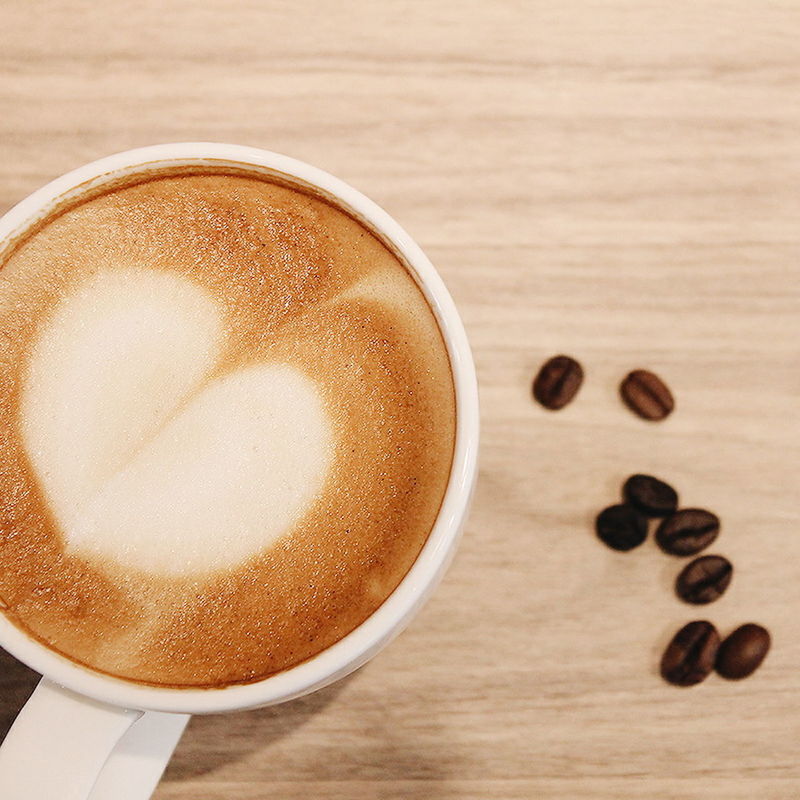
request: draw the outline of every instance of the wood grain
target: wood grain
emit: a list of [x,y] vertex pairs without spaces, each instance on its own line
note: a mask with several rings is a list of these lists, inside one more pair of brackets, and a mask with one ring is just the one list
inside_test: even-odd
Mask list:
[[[483,433],[481,479],[462,549],[444,585],[406,634],[356,676],[317,695],[273,709],[193,719],[156,799],[482,800],[488,798],[788,800],[800,796],[800,543],[798,309],[800,302],[800,5],[793,2],[453,2],[197,2],[6,2],[0,8],[0,211],[55,175],[93,158],[137,145],[170,140],[228,140],[285,152],[335,172],[383,204],[427,250],[451,289],[471,336],[481,382]],[[724,519],[716,550],[731,558],[738,570],[727,596],[701,612],[726,631],[749,619],[771,627],[775,646],[762,670],[742,684],[713,679],[692,690],[671,689],[657,678],[658,654],[675,628],[697,615],[669,589],[680,566],[648,544],[629,555],[607,551],[593,538],[591,521],[631,471],[651,471],[677,484],[685,504],[707,505]],[[584,362],[588,378],[576,402],[560,413],[545,412],[530,400],[530,381],[541,360],[563,350]],[[675,415],[659,426],[634,418],[616,398],[618,379],[633,367],[649,367],[667,378],[678,400]],[[0,726],[6,726],[32,685],[31,673],[6,658],[0,678]]]

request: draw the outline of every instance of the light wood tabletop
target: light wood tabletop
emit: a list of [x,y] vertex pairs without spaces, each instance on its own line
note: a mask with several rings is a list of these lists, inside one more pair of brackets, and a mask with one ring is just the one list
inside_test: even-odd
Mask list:
[[[373,662],[345,681],[310,697],[270,709],[193,719],[155,796],[159,800],[290,800],[677,799],[784,800],[800,797],[800,438],[800,3],[638,0],[627,2],[278,2],[187,0],[119,2],[5,0],[0,6],[0,212],[59,173],[111,152],[163,141],[204,140],[244,143],[283,152],[325,168],[370,195],[406,227],[436,264],[460,308],[473,346],[481,384],[482,442],[480,481],[461,549],[441,588],[408,630]],[[712,550],[735,562],[734,583],[721,601],[699,610],[678,602],[670,587],[683,561],[661,554],[651,541],[626,555],[608,550],[593,536],[593,515],[616,499],[623,478],[641,470],[674,482],[684,503],[717,511],[724,527]],[[694,618],[709,618],[725,633],[744,621],[762,622],[773,632],[773,648],[761,670],[742,683],[713,677],[692,690],[669,687],[658,676],[659,654],[676,628]],[[574,404],[555,414],[532,401],[529,385],[540,362],[561,351],[582,361],[587,379]],[[619,402],[617,382],[636,366],[654,369],[672,385],[678,408],[664,424],[646,423]],[[0,662],[0,736],[36,683],[34,674],[5,655]]]

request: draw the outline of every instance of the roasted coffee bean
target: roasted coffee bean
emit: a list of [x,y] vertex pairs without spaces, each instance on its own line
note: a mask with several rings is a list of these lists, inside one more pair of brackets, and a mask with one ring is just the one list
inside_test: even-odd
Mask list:
[[565,355],[559,355],[551,358],[541,367],[533,383],[533,394],[536,400],[547,409],[556,410],[563,408],[574,398],[581,386],[583,379],[583,370],[580,364],[574,359]]
[[716,660],[716,670],[722,676],[729,679],[740,679],[748,677],[760,666],[770,649],[771,639],[769,632],[762,626],[752,623],[748,623],[738,628],[722,642]]
[[690,686],[702,682],[713,670],[720,642],[720,637],[715,627],[709,621],[695,621],[687,624],[676,633],[663,654],[661,662],[661,675],[667,682],[679,686]]
[[647,536],[647,519],[632,507],[626,504],[612,505],[604,510],[596,517],[596,531],[599,538],[610,547],[619,551],[628,551],[642,544]]
[[664,519],[660,524],[656,532],[656,540],[663,551],[669,554],[681,556],[694,555],[710,545],[717,537],[720,527],[720,522],[717,516],[707,510],[691,508],[681,510]]
[[731,581],[733,572],[733,566],[725,557],[713,555],[699,557],[687,565],[677,577],[675,586],[677,595],[686,602],[693,604],[706,604],[714,601],[720,597],[728,587]]
[[623,487],[623,495],[625,500],[639,511],[649,517],[664,517],[674,512],[678,504],[678,496],[676,491],[668,484],[652,476],[641,474],[636,474],[628,478]]
[[622,382],[620,386],[620,393],[627,406],[635,413],[646,420],[657,421],[664,419],[673,411],[675,403],[672,395],[669,389],[659,377],[650,371],[640,369],[630,372]]

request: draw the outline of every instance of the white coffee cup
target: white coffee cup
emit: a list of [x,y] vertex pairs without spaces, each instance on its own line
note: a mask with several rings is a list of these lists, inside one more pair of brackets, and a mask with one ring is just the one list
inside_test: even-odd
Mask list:
[[478,395],[474,364],[465,331],[450,295],[429,260],[411,238],[386,212],[353,188],[322,170],[279,154],[248,147],[211,143],[175,143],[136,149],[101,159],[64,175],[26,198],[0,219],[0,253],[63,201],[112,181],[141,172],[184,165],[235,166],[287,178],[296,184],[314,187],[362,220],[407,261],[437,318],[447,346],[455,383],[457,424],[454,457],[446,494],[431,534],[407,576],[376,612],[347,636],[308,661],[255,683],[215,689],[175,689],[152,687],[118,679],[84,668],[40,644],[0,614],[0,646],[44,676],[0,748],[0,799],[5,800],[144,800],[151,795],[191,714],[213,713],[260,707],[293,699],[328,685],[363,665],[404,628],[438,583],[453,556],[466,517],[476,477],[479,430]]

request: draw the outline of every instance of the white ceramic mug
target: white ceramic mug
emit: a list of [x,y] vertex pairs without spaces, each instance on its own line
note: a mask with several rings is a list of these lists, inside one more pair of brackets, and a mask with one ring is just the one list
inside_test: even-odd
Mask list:
[[393,219],[369,199],[335,177],[300,161],[259,149],[214,143],[182,143],[153,146],[121,153],[86,165],[57,179],[25,199],[0,219],[0,255],[27,229],[67,199],[125,176],[180,165],[233,166],[282,177],[299,186],[312,186],[364,222],[407,262],[438,319],[448,350],[455,383],[457,424],[454,457],[447,491],[433,530],[409,573],[379,609],[351,633],[310,660],[255,683],[216,689],[175,689],[151,687],[106,676],[83,667],[36,642],[0,614],[0,646],[44,676],[0,748],[0,799],[7,800],[144,800],[151,795],[191,714],[249,709],[287,701],[323,687],[359,668],[401,631],[436,586],[453,556],[466,516],[476,478],[479,425],[477,383],[470,348],[456,308],[441,279],[423,252]]

